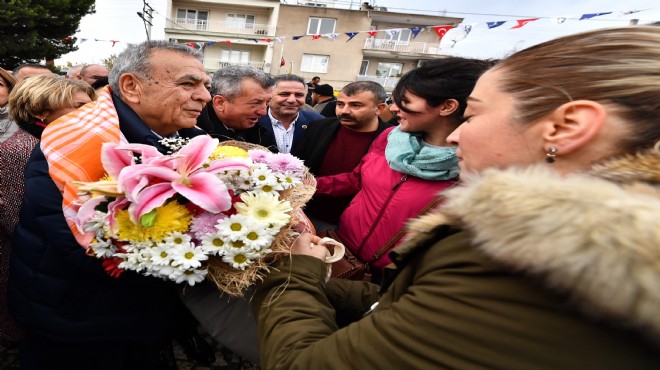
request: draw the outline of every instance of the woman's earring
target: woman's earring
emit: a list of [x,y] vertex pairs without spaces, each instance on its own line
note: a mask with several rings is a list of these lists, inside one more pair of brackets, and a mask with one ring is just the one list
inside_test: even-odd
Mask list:
[[552,163],[556,162],[556,156],[557,150],[555,147],[551,147],[547,149],[546,153],[546,157],[545,159],[547,163]]

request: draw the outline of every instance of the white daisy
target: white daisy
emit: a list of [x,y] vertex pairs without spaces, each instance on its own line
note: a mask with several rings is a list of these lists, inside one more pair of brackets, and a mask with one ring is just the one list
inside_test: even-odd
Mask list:
[[216,226],[216,228],[220,234],[226,238],[233,240],[236,240],[245,236],[249,230],[249,223],[253,221],[247,217],[239,214],[235,214],[225,219],[219,220]]
[[259,255],[251,252],[239,251],[234,251],[223,256],[223,262],[227,263],[236,269],[243,270],[251,264],[255,259],[259,257]]
[[251,177],[254,183],[254,188],[263,189],[267,192],[274,190],[278,183],[277,179],[274,173],[264,165],[258,165],[251,168],[252,175]]
[[268,228],[266,224],[258,223],[250,225],[251,229],[242,240],[247,248],[257,251],[261,251],[263,247],[264,248],[268,247],[272,243],[274,239],[274,235],[272,233],[272,229]]
[[149,249],[155,246],[154,242],[148,241],[144,241],[142,242],[133,242],[123,245],[123,249],[128,252],[135,252],[139,250]]
[[94,233],[97,235],[102,235],[105,233],[104,230],[106,226],[106,221],[107,213],[99,211],[95,211],[94,216],[85,223],[83,227],[85,232],[89,232]]
[[225,240],[221,237],[223,236],[219,233],[208,233],[210,234],[205,234],[202,238],[201,242],[201,246],[205,252],[211,255],[219,255],[223,251],[226,244]]
[[115,252],[117,252],[117,248],[113,245],[111,240],[101,239],[94,239],[89,246],[94,254],[97,258],[112,257]]
[[164,242],[173,244],[174,245],[184,245],[190,243],[192,237],[188,235],[183,233],[177,232],[171,232],[168,237],[164,238]]
[[293,172],[287,171],[276,175],[277,179],[278,179],[278,183],[283,190],[291,188],[301,183],[302,182],[299,176]]
[[193,286],[197,283],[202,282],[205,278],[207,274],[207,270],[191,269],[182,271],[175,279],[175,282],[178,283],[187,282],[191,286]]
[[169,278],[170,276],[174,276],[178,277],[181,272],[181,269],[174,267],[170,265],[154,265],[156,264],[152,265],[151,271],[154,277],[155,276],[165,278]]
[[235,207],[239,215],[243,215],[251,219],[268,225],[278,230],[289,222],[290,218],[288,212],[292,211],[292,207],[288,201],[280,201],[277,196],[269,193],[256,193],[248,192],[240,195],[242,202],[236,202]]
[[156,265],[163,266],[170,266],[173,260],[173,255],[171,249],[167,244],[160,243],[153,248],[151,252],[152,263]]
[[186,244],[178,245],[172,248],[170,252],[173,258],[172,265],[177,266],[184,269],[196,268],[201,266],[201,261],[207,260],[208,257],[201,248],[196,248],[191,242]]

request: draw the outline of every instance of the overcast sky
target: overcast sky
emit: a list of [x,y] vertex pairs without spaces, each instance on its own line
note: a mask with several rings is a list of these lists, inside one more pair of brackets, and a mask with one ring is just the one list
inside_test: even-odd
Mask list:
[[[393,12],[417,12],[427,14],[464,18],[463,25],[472,25],[471,32],[464,38],[458,29],[451,30],[442,40],[441,46],[447,54],[483,58],[501,58],[513,52],[549,39],[590,29],[628,25],[631,19],[639,19],[639,25],[660,21],[660,1],[656,0],[506,0],[463,0],[459,1],[427,0],[371,0],[373,4]],[[80,30],[76,35],[79,40],[79,51],[65,55],[57,61],[57,65],[65,65],[68,60],[74,64],[99,62],[107,56],[121,52],[126,44],[146,40],[146,33],[143,22],[135,12],[142,11],[142,2],[138,0],[96,0],[96,14],[87,16],[81,21]],[[152,38],[162,38],[164,34],[166,0],[146,0],[155,9],[153,23]],[[541,18],[518,29],[510,29],[517,24],[516,19]],[[602,13],[613,13],[579,21],[582,14]],[[486,22],[508,21],[497,28],[489,29]],[[560,17],[566,18],[560,25],[554,19]],[[336,0],[349,5],[352,0]],[[114,47],[108,40],[118,40]],[[297,0],[287,0],[289,4],[295,4]],[[354,8],[363,1],[355,1]],[[631,14],[624,14],[632,11],[639,11]],[[424,32],[433,32],[429,29]]]

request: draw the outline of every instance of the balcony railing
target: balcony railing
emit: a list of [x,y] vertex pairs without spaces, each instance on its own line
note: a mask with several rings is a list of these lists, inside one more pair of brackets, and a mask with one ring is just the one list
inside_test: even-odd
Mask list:
[[274,28],[266,24],[257,24],[234,22],[218,21],[196,20],[177,18],[173,24],[172,28],[179,29],[183,29],[193,31],[220,32],[225,33],[234,33],[250,35],[274,35]]
[[204,65],[206,69],[217,70],[231,65],[250,66],[260,70],[264,70],[265,62],[261,61],[236,62],[222,61],[218,59],[214,59],[204,58]]
[[439,45],[420,42],[397,41],[393,40],[370,38],[366,38],[364,49],[367,50],[383,51],[414,54],[439,54],[440,50]]
[[391,90],[395,87],[399,80],[399,77],[383,77],[371,75],[357,75],[357,81],[371,81],[376,82],[383,86],[387,90]]

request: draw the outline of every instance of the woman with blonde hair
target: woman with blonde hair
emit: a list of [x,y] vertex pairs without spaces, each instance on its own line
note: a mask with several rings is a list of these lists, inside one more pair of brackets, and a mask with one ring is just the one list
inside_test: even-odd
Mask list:
[[[318,238],[304,233],[293,246],[291,258],[284,258],[258,288],[252,302],[259,327],[262,369],[327,368],[358,369],[374,368],[605,369],[656,369],[660,363],[660,124],[660,28],[639,26],[595,31],[563,37],[523,50],[501,61],[479,79],[467,102],[466,121],[447,138],[456,145],[463,184],[447,191],[447,201],[439,210],[409,223],[409,239],[390,254],[396,268],[382,288],[383,296],[369,283],[331,280],[326,284],[325,251]],[[357,321],[338,330],[334,310],[353,313]]]
[[[32,76],[17,85],[8,93],[8,113],[11,119],[3,120],[0,126],[2,132],[0,144],[0,189],[2,200],[0,207],[0,338],[12,341],[18,340],[22,337],[7,312],[6,292],[11,246],[11,235],[18,221],[20,207],[24,192],[24,168],[33,149],[38,143],[44,127],[57,118],[76,109],[82,105],[96,98],[94,91],[89,85],[81,81],[70,80],[55,76]],[[14,77],[0,69],[0,107],[2,107],[4,86],[13,86]]]
[[77,109],[83,105],[96,99],[96,94],[93,88],[86,83],[76,80],[72,80],[57,76],[34,76],[17,86],[15,92],[11,94],[9,103],[12,118],[17,122],[19,126],[37,138],[40,138],[42,131],[48,124],[56,119]]

